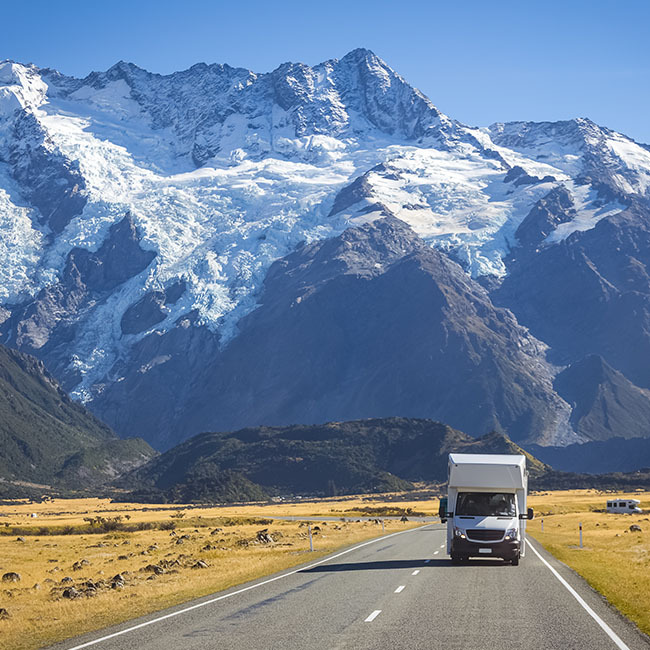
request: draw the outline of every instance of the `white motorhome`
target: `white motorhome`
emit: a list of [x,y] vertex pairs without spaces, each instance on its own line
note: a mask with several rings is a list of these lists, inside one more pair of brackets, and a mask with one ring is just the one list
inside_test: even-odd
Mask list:
[[639,509],[640,501],[636,499],[631,499],[615,498],[607,501],[607,512],[610,513],[637,514],[641,514],[643,510]]
[[473,556],[501,558],[515,565],[519,564],[519,559],[525,555],[525,536],[526,520],[533,518],[533,510],[526,507],[528,475],[525,455],[461,454],[453,453],[449,455],[448,474],[448,496],[441,499],[440,508],[441,522],[447,522],[447,551],[453,563],[465,561]]

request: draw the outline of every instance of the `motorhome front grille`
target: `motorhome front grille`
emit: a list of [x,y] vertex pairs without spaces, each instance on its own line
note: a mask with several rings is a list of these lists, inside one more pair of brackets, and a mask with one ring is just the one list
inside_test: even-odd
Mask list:
[[475,529],[467,530],[467,538],[478,541],[498,541],[502,539],[504,535],[504,530]]

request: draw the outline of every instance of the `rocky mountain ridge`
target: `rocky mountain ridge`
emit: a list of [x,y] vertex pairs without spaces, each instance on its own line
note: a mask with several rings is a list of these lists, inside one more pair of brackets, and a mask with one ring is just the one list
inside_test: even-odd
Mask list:
[[[3,342],[39,356],[72,394],[100,414],[123,435],[137,430],[163,448],[202,430],[386,415],[435,416],[478,436],[493,427],[530,442],[561,444],[628,434],[630,407],[639,423],[633,435],[646,435],[648,375],[643,360],[648,338],[648,221],[650,213],[650,149],[584,118],[556,123],[512,123],[474,129],[451,119],[370,51],[359,50],[312,67],[286,63],[267,75],[221,65],[200,64],[173,75],[155,75],[124,62],[80,80],[13,62],[0,63],[0,329]],[[595,354],[612,369],[589,394],[563,393],[554,377]],[[611,408],[596,415],[592,394],[606,395]],[[298,313],[304,328],[282,339]],[[388,245],[370,235],[373,230],[390,234]],[[425,388],[413,385],[412,375],[424,377]],[[270,342],[287,353],[280,360]],[[388,254],[403,239],[409,246]],[[319,258],[299,261],[310,250]],[[409,229],[398,235],[397,219]],[[248,371],[238,373],[239,357]]]

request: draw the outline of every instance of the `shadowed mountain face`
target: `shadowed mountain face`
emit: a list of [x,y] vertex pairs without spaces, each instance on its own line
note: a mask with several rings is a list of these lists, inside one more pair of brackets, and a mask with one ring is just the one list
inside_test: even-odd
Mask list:
[[210,499],[205,486],[213,485],[215,494],[222,494],[226,485],[234,494],[240,485],[241,493],[230,500],[249,500],[253,483],[260,492],[271,494],[314,494],[323,495],[411,489],[413,481],[444,482],[447,476],[448,453],[526,453],[531,477],[541,476],[548,468],[501,434],[493,433],[477,439],[435,421],[403,418],[387,418],[303,426],[249,428],[231,433],[209,433],[201,434],[170,450],[146,465],[121,479],[121,485],[138,490],[138,496],[155,500],[177,500],[178,494],[193,500]]
[[[560,245],[544,247],[531,255],[515,248],[508,275],[493,296],[496,303],[514,309],[520,322],[530,327],[531,332],[551,346],[550,358],[561,364],[573,363],[590,354],[597,354],[637,386],[650,388],[650,368],[646,362],[650,355],[650,209],[639,204],[619,214],[601,221],[592,229],[570,237]],[[639,418],[647,424],[646,416],[638,412]]]
[[620,373],[612,368],[600,356],[592,355],[571,365],[556,377],[554,385],[558,392],[573,408],[571,417],[573,428],[586,438],[592,440],[604,440],[612,437],[612,431],[620,438],[640,438],[648,435],[648,423],[650,419],[650,391],[635,386]]
[[[650,148],[584,118],[551,123],[514,122],[476,129],[451,119],[371,51],[361,49],[314,66],[289,62],[266,74],[219,64],[198,64],[182,72],[158,76],[125,61],[80,80],[8,60],[0,64],[0,341],[39,357],[70,394],[112,424],[119,435],[142,435],[163,449],[199,431],[255,425],[394,415],[438,418],[479,436],[492,428],[508,432],[515,440],[558,445],[616,435],[648,435],[650,427],[644,390],[650,389],[650,297]],[[597,382],[584,359],[596,354],[612,372]]]
[[[194,376],[185,403],[166,406],[155,400],[146,416],[156,419],[158,442],[167,430],[169,443],[182,431],[185,436],[206,429],[234,429],[246,424],[287,424],[297,421],[315,423],[337,418],[349,419],[400,412],[408,416],[437,418],[476,434],[494,428],[509,431],[514,438],[536,440],[555,435],[559,424],[557,414],[563,405],[553,392],[551,375],[543,357],[543,347],[519,327],[509,311],[495,309],[484,289],[465,274],[459,265],[424,244],[406,224],[390,216],[368,225],[347,229],[340,237],[303,247],[272,267],[266,279],[260,307],[242,320],[239,335]],[[145,386],[138,375],[107,389],[94,406],[112,423],[113,408],[101,408],[128,399],[143,399],[155,386]],[[114,423],[121,431],[130,425],[125,420]],[[479,406],[468,410],[467,403]]]
[[[105,425],[84,408],[71,400],[38,360],[28,355],[0,346],[0,479],[73,486],[78,489],[104,483],[149,460],[156,453],[141,439],[121,440]],[[0,482],[0,494],[4,491]]]

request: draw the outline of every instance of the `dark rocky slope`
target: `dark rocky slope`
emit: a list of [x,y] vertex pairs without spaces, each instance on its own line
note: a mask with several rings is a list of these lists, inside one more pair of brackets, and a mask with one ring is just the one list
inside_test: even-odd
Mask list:
[[333,422],[323,425],[249,428],[230,433],[207,433],[198,435],[165,453],[121,480],[120,485],[135,489],[134,493],[125,497],[157,501],[250,500],[266,494],[328,495],[411,489],[414,481],[445,482],[447,474],[448,453],[452,451],[470,453],[526,453],[531,477],[541,476],[549,469],[500,433],[491,433],[477,440],[437,421],[403,418],[387,418],[344,422]]
[[[79,404],[72,401],[45,369],[42,363],[31,356],[0,346],[0,478],[7,482],[16,481],[63,485],[80,489],[105,483],[149,460],[156,453],[141,439],[121,440],[104,424]],[[7,484],[0,483],[0,494]]]
[[[141,431],[152,444],[165,448],[201,430],[230,430],[249,425],[284,425],[299,421],[308,423],[392,415],[436,418],[478,436],[492,429],[505,431],[515,440],[543,441],[554,436],[567,423],[561,421],[563,409],[568,420],[568,406],[553,393],[552,378],[543,356],[544,347],[519,326],[509,311],[494,308],[485,290],[446,256],[426,245],[404,222],[389,216],[374,223],[349,229],[336,238],[305,246],[273,265],[266,279],[260,307],[240,322],[240,334],[220,351],[211,333],[182,321],[170,333],[145,339],[137,349],[138,358],[127,363],[134,370],[121,381],[108,386],[93,404],[94,410],[126,436]],[[123,403],[138,403],[137,411],[122,408]],[[170,386],[179,390],[169,395]]]

